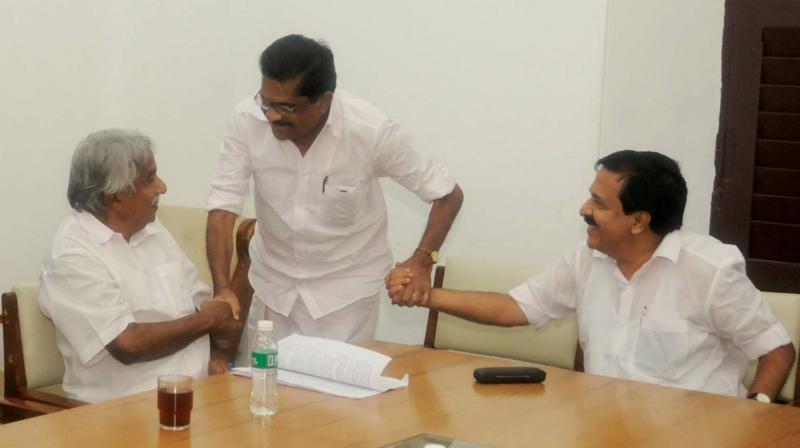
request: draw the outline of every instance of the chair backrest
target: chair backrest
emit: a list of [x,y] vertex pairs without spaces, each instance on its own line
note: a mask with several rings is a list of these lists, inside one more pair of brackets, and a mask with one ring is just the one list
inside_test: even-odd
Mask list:
[[[16,301],[19,319],[18,324],[21,348],[24,364],[21,366],[24,370],[28,388],[36,389],[59,384],[63,382],[64,366],[63,359],[56,345],[56,332],[52,321],[43,315],[38,305],[39,284],[24,284],[13,287],[12,291],[16,297]],[[13,369],[20,366],[19,362],[12,359],[11,366],[6,365],[6,369]],[[3,348],[10,353],[14,353],[17,348],[7,346]],[[13,340],[5,339],[5,344],[15,344]]]
[[208,212],[204,208],[199,208],[165,205],[159,205],[157,214],[160,221],[168,230],[186,255],[196,267],[200,281],[211,286],[211,276],[206,254],[206,227]]
[[[796,349],[800,349],[800,294],[781,293],[769,292],[762,292],[762,295],[775,316],[782,322],[788,333]],[[783,401],[794,404],[796,406],[800,406],[800,398],[797,394],[800,389],[799,379],[797,375],[798,367],[800,364],[800,357],[798,357],[798,361],[794,364],[786,381],[777,398]],[[749,386],[752,382],[755,376],[757,361],[753,361],[750,365],[745,378],[745,385]]]
[[[544,327],[537,330],[530,326],[506,328],[474,323],[442,312],[438,313],[432,310],[429,316],[429,329],[426,339],[426,345],[438,348],[470,352],[505,357],[570,369],[575,366],[578,337],[577,320],[573,317],[551,322]],[[505,292],[519,285],[536,273],[538,269],[528,266],[462,257],[448,257],[441,286],[450,289]]]

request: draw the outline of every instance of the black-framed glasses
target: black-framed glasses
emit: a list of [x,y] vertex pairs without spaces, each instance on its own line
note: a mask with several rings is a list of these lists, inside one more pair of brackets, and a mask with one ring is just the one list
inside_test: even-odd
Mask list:
[[297,112],[313,102],[315,100],[308,99],[298,104],[292,105],[288,104],[271,102],[263,98],[259,90],[254,96],[255,103],[264,111],[274,110],[283,115],[292,114]]

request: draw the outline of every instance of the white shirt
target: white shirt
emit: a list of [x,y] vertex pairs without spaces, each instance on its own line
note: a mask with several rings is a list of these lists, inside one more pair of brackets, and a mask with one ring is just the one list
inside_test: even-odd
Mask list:
[[113,358],[105,347],[133,322],[143,323],[173,320],[194,313],[201,302],[209,297],[209,287],[198,281],[195,269],[166,229],[157,221],[148,225],[126,242],[121,234],[114,232],[89,213],[75,212],[62,222],[54,238],[51,255],[44,261],[40,283],[39,304],[42,312],[53,320],[56,328],[57,344],[65,363],[63,387],[68,394],[80,400],[94,402],[154,389],[157,385],[157,376],[163,374],[186,374],[197,378],[206,376],[211,344],[206,334],[175,354],[156,360],[125,365]]
[[387,214],[379,177],[390,177],[427,202],[443,197],[454,189],[456,183],[446,169],[415,151],[408,135],[369,103],[348,93],[336,91],[327,122],[304,157],[291,141],[280,141],[275,138],[264,115],[251,97],[238,104],[222,146],[218,171],[212,182],[207,208],[224,210],[239,214],[248,191],[250,177],[254,179],[255,206],[258,223],[250,248],[252,263],[249,277],[256,296],[277,313],[288,315],[299,294],[315,320],[362,298],[374,295],[380,290],[385,272],[391,267],[393,259],[387,237]]
[[735,246],[723,244],[711,237],[676,230],[665,237],[650,260],[641,267],[628,282],[620,271],[615,260],[584,245],[509,293],[519,304],[531,324],[539,327],[552,320],[577,312],[580,343],[584,351],[585,372],[589,373],[733,396],[745,396],[746,390],[742,383],[749,362],[791,341],[785,329],[772,313],[758,291],[746,276],[744,258]]

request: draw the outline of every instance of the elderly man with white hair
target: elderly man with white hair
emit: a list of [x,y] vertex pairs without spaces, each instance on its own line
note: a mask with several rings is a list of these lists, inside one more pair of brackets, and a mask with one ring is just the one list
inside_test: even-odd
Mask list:
[[226,363],[219,350],[212,353],[209,333],[232,333],[239,325],[233,315],[238,313],[238,305],[210,299],[209,287],[198,281],[195,268],[156,217],[159,197],[166,192],[166,185],[158,175],[150,139],[136,131],[106,130],[94,133],[78,144],[73,156],[68,187],[68,200],[74,212],[62,222],[53,240],[51,252],[43,264],[39,302],[42,312],[52,319],[57,331],[57,345],[65,361],[64,389],[69,395],[80,400],[95,402],[155,388],[157,376],[163,374],[183,374],[200,377],[223,370]]

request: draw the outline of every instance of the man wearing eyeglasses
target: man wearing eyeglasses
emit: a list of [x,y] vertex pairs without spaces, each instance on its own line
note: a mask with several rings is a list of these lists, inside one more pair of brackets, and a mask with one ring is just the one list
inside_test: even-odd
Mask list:
[[409,299],[424,305],[428,299],[432,266],[437,262],[437,254],[461,205],[464,195],[446,168],[416,152],[408,135],[371,104],[351,94],[336,90],[336,76],[332,52],[325,44],[299,35],[289,35],[275,41],[261,54],[262,83],[255,95],[238,103],[224,139],[218,169],[210,188],[207,236],[209,261],[217,297],[235,297],[228,284],[234,221],[241,211],[252,177],[258,226],[250,246],[252,261],[249,278],[255,292],[248,321],[248,335],[258,319],[272,319],[278,339],[294,333],[351,341],[373,338],[377,321],[378,297],[383,277],[394,263],[387,236],[387,213],[379,178],[390,177],[431,205],[428,223],[417,248],[401,265],[415,272],[419,280],[407,288]]

